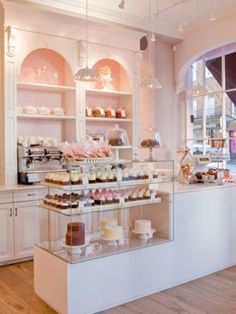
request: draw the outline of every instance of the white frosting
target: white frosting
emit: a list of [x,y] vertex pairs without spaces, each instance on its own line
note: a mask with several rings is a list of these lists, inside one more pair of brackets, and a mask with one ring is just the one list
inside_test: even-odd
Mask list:
[[136,220],[135,223],[134,228],[135,232],[140,233],[149,233],[151,230],[151,221],[149,220]]

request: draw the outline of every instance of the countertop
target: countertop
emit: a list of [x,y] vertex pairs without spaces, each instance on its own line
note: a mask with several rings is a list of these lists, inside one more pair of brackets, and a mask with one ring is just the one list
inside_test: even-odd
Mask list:
[[45,189],[45,186],[43,186],[39,184],[29,185],[18,184],[16,185],[0,185],[0,192],[14,191],[21,190],[28,190],[41,189]]
[[175,182],[174,185],[174,193],[177,194],[184,193],[197,192],[205,190],[221,189],[233,187],[236,187],[236,183],[227,183],[223,185],[218,185],[213,183],[203,184],[205,183],[193,184],[181,184],[177,182]]
[[[165,183],[159,184],[158,188],[168,191],[171,193],[174,187],[174,193],[176,194],[194,192],[206,190],[219,189],[225,188],[234,187],[236,186],[236,183],[230,183],[222,185],[212,184],[181,184],[177,182],[174,182],[174,186],[172,182],[167,182]],[[0,185],[0,192],[8,191],[29,190],[41,189],[45,189],[45,186],[39,184],[29,185],[18,184],[16,185],[10,185],[8,186]]]

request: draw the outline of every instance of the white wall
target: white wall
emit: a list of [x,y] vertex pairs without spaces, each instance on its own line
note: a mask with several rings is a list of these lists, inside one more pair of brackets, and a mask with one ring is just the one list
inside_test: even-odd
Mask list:
[[[179,109],[177,105],[177,96],[175,91],[174,72],[174,53],[171,44],[162,40],[158,39],[156,43],[155,62],[156,74],[163,88],[156,91],[151,91],[143,89],[140,90],[141,116],[141,133],[144,134],[144,129],[151,124],[159,130],[163,144],[166,148],[158,150],[157,153],[158,159],[175,159],[176,155],[176,149],[180,142],[178,117],[179,115]],[[147,76],[147,70],[149,59],[148,48],[144,53],[144,58],[141,70],[141,77]]]

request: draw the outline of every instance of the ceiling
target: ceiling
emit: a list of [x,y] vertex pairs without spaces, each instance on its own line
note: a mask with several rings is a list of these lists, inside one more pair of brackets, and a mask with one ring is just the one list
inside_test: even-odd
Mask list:
[[[206,26],[206,24],[215,22],[232,14],[236,14],[236,0],[151,0],[151,10],[153,17],[153,27],[155,32],[164,36],[177,39],[183,39],[185,34],[193,31],[197,28]],[[110,22],[120,27],[126,27],[131,29],[146,30],[151,30],[150,8],[148,0],[125,0],[125,8],[121,10],[118,6],[121,0],[88,0],[89,8],[89,17],[95,21]],[[13,2],[28,5],[74,17],[82,17],[85,13],[85,0],[7,0],[4,2]],[[216,16],[216,21],[209,20],[211,15]]]

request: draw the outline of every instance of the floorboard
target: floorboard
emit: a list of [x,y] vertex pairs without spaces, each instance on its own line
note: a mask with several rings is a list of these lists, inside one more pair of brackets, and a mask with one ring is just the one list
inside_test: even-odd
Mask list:
[[[102,312],[102,314],[195,314],[236,314],[236,266],[235,266],[210,275],[170,289],[140,299]],[[35,295],[33,287],[33,262],[26,262],[9,266],[0,267],[0,314],[55,314],[57,313]]]

